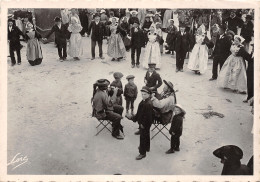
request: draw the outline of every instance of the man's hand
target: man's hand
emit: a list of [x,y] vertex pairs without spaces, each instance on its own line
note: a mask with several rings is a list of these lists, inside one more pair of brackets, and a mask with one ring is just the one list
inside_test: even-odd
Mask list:
[[154,99],[155,97],[155,93],[152,93],[151,95],[151,99]]

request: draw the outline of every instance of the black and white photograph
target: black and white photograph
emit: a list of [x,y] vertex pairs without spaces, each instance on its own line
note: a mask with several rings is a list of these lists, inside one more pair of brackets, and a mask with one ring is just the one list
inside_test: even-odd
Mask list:
[[254,107],[254,100],[258,105],[260,101],[253,98],[260,83],[253,82],[255,77],[254,70],[259,72],[259,64],[254,67],[256,34],[259,19],[256,15],[258,10],[252,4],[243,2],[245,6],[220,8],[212,6],[205,8],[176,7],[170,4],[162,8],[152,8],[144,3],[142,7],[131,6],[122,8],[118,7],[95,6],[90,8],[86,5],[65,7],[62,3],[47,7],[9,7],[0,14],[6,23],[1,22],[1,30],[6,29],[1,35],[1,49],[5,54],[4,62],[6,73],[6,111],[6,152],[6,175],[155,175],[169,175],[173,180],[175,175],[184,175],[239,176],[243,179],[260,179],[254,166],[259,163],[259,153],[255,153],[254,139],[259,138],[259,129],[255,130],[257,120],[253,118],[259,112]]

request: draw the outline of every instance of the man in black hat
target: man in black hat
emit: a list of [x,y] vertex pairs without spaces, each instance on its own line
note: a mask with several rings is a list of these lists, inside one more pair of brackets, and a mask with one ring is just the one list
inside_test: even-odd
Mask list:
[[91,60],[94,60],[95,58],[95,52],[96,42],[98,43],[99,51],[99,57],[104,60],[102,48],[103,39],[105,35],[105,25],[101,22],[100,21],[100,16],[97,12],[94,16],[95,21],[92,21],[88,29],[88,36],[89,36],[91,31],[92,31],[91,40],[91,50],[92,56]]
[[[123,131],[121,123],[122,115],[124,107],[118,105],[114,105],[115,101],[116,103],[117,91],[119,89],[115,88],[112,92],[110,90],[108,93],[108,86],[110,83],[108,80],[104,79],[100,79],[94,84],[94,94],[92,102],[93,104],[93,116],[94,116],[98,119],[106,119],[111,121],[112,123],[112,136],[116,138],[117,139],[123,139],[123,136],[120,135],[120,130]],[[97,90],[95,87],[98,87]]]
[[240,35],[245,39],[243,43],[245,48],[248,53],[249,49],[249,43],[250,43],[252,39],[254,26],[252,22],[252,17],[251,15],[247,15],[246,18],[246,20],[243,25],[241,29],[241,33]]
[[180,26],[180,30],[177,34],[175,41],[175,45],[176,59],[176,72],[181,71],[179,72],[183,72],[183,67],[185,58],[188,51],[190,51],[190,46],[191,42],[189,33],[185,31],[185,25],[181,23]]
[[140,153],[136,158],[136,160],[140,160],[145,157],[146,157],[146,152],[149,152],[150,150],[150,128],[153,121],[153,107],[152,103],[150,99],[150,95],[151,93],[148,87],[146,86],[145,86],[141,88],[142,100],[139,105],[138,108],[136,115],[134,117],[134,121],[136,121],[139,123],[140,127],[140,138],[139,153]]
[[223,146],[217,149],[212,154],[221,159],[221,164],[222,162],[224,166],[223,167],[221,175],[250,175],[250,169],[245,165],[241,164],[241,161],[240,161],[243,157],[243,151],[238,147],[234,145],[226,145],[228,146]]
[[231,10],[230,14],[230,18],[229,16],[225,21],[224,19],[224,23],[228,24],[227,25],[227,28],[235,33],[236,36],[241,29],[243,25],[243,20],[241,18],[237,17],[236,12],[236,10],[234,9],[232,10]]
[[219,34],[217,37],[217,38],[214,50],[212,54],[213,58],[212,76],[213,77],[209,79],[211,80],[209,81],[216,80],[218,76],[218,65],[220,65],[220,69],[221,69],[225,61],[228,57],[230,54],[230,48],[232,43],[228,35],[226,35],[226,31],[225,26],[220,26],[219,33]]
[[146,73],[144,80],[147,87],[149,87],[149,90],[155,92],[157,96],[158,95],[157,90],[162,84],[162,80],[160,76],[155,70],[155,68],[156,64],[154,63],[149,63],[148,65],[149,67],[147,72]]
[[15,50],[17,55],[18,65],[22,64],[21,63],[21,55],[20,51],[22,47],[22,45],[20,43],[20,35],[24,36],[20,29],[16,26],[14,24],[14,20],[10,19],[8,19],[8,33],[9,51],[10,55],[12,64],[10,65],[14,66],[16,64],[16,60],[14,54]]
[[67,26],[61,23],[61,18],[57,17],[55,17],[54,22],[55,20],[55,24],[52,28],[51,31],[47,34],[46,38],[42,39],[46,41],[54,31],[55,34],[55,42],[57,45],[58,53],[60,61],[66,60],[67,54],[67,43],[66,39],[67,35]]
[[[131,41],[131,57],[132,63],[131,61],[132,67],[133,69],[135,66],[135,64],[138,69],[139,67],[140,62],[139,61],[141,52],[141,48],[145,46],[145,40],[143,31],[139,28],[139,21],[135,21],[133,25],[133,26],[130,31]],[[135,52],[136,54],[136,62],[135,59]]]

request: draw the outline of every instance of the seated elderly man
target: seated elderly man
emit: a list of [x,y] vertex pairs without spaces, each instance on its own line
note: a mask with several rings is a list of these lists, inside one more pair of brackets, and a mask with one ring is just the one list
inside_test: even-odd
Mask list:
[[[120,129],[123,133],[122,125],[121,124],[122,114],[124,109],[122,106],[116,105],[115,106],[117,92],[117,88],[112,89],[114,90],[108,89],[108,87],[110,83],[108,80],[104,79],[99,79],[94,85],[94,92],[92,101],[93,105],[93,116],[97,118],[98,119],[106,119],[111,121],[112,123],[112,136],[116,138],[117,139],[123,139],[123,136],[120,135]],[[98,87],[97,89],[95,88]]]
[[169,123],[171,120],[173,112],[173,110],[177,101],[176,102],[176,98],[175,91],[173,85],[169,80],[168,82],[164,80],[163,81],[165,84],[163,91],[160,95],[160,100],[158,100],[155,96],[155,94],[153,94],[151,100],[153,104],[155,111],[155,117],[158,119],[160,123],[165,124]]

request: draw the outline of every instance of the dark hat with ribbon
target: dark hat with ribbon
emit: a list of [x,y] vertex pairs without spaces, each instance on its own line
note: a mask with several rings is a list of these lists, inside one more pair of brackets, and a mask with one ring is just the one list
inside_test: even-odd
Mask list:
[[95,84],[99,87],[107,87],[111,84],[110,83],[107,79],[101,79],[97,80]]
[[170,88],[172,92],[176,91],[174,90],[174,86],[172,82],[164,80],[163,81],[168,87],[169,88]]
[[135,78],[135,76],[133,75],[128,75],[126,78],[127,80]]
[[151,92],[149,88],[150,87],[144,86],[143,86],[141,90],[141,92],[145,92],[149,94],[151,94]]
[[224,157],[228,160],[239,160],[243,158],[243,152],[238,146],[232,145],[225,145],[227,146],[223,146],[217,149],[213,152],[213,156],[214,155],[219,158],[222,159],[224,159]]
[[115,79],[122,78],[124,75],[120,72],[115,72],[113,75]]
[[55,17],[54,21],[57,22],[61,22],[61,18],[57,17]]
[[95,18],[96,17],[100,17],[100,14],[98,13],[96,13],[92,16]]
[[12,18],[8,18],[8,22],[16,23],[14,22],[16,21]]

